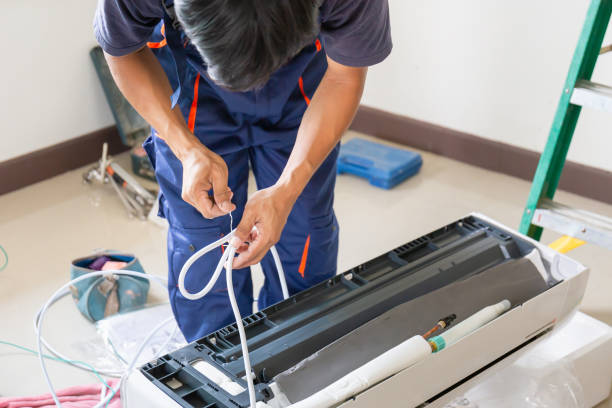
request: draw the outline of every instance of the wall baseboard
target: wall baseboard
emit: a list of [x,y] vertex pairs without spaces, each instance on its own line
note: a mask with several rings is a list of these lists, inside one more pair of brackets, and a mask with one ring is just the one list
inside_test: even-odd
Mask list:
[[[541,154],[532,151],[503,143],[486,139],[466,133],[365,106],[361,106],[351,126],[353,130],[430,152],[483,168],[527,180],[532,180]],[[604,202],[612,204],[612,172],[569,161],[567,161],[559,185],[560,189]]]
[[[528,180],[532,180],[540,154],[532,151],[503,143],[486,139],[462,132],[361,105],[350,129],[417,148],[490,170]],[[95,162],[100,158],[102,143],[109,142],[109,154],[116,154],[129,149],[121,141],[116,127],[112,126],[54,145],[0,163],[0,195],[52,177],[73,169]],[[563,190],[608,203],[612,204],[612,172],[569,161],[565,165],[559,187]]]
[[0,163],[0,195],[4,194],[63,173],[97,161],[101,155],[103,142],[108,142],[109,148],[109,154],[115,154],[128,150],[127,146],[123,145],[116,127],[111,126],[76,138],[10,159]]

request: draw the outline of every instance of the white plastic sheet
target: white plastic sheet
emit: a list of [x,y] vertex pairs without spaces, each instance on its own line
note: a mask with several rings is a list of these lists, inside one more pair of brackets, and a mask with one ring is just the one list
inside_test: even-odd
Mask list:
[[[117,314],[101,320],[96,323],[98,331],[107,347],[107,351],[124,363],[129,362],[137,352],[141,344],[150,333],[152,329],[165,319],[172,316],[172,312],[169,303],[156,306],[148,307],[140,310],[122,314]],[[147,363],[155,358],[177,349],[187,344],[187,343],[174,320],[162,328],[151,340],[149,344],[142,353],[136,365],[137,366]]]
[[572,365],[569,361],[565,360],[552,361],[540,355],[531,355],[534,353],[528,353],[513,364],[492,375],[466,392],[464,396],[451,402],[444,408],[585,408],[585,402],[583,387],[574,373]]

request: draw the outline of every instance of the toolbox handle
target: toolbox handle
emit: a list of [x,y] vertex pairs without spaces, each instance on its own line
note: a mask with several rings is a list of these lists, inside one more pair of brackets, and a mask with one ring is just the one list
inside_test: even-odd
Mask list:
[[373,161],[369,159],[354,155],[353,155],[347,154],[349,155],[345,155],[340,159],[345,163],[351,165],[360,167],[364,168],[368,168],[372,167],[373,163]]
[[343,155],[340,159],[344,164],[365,169],[369,169],[369,168],[373,167],[374,163],[372,160],[355,155]]
[[338,172],[342,173],[349,172],[362,177],[369,178],[370,174],[369,169],[374,165],[373,161],[365,158],[353,155],[345,155],[340,158],[339,162]]

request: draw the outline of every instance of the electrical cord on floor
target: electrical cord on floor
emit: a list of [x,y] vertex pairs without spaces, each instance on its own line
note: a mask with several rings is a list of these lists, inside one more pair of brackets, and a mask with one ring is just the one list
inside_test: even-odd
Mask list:
[[8,255],[6,251],[2,245],[0,245],[0,251],[3,255],[4,259],[4,261],[0,267],[0,272],[4,270],[8,265],[9,260],[8,259]]
[[[43,354],[43,358],[72,365],[78,364],[80,365],[89,367],[90,370],[104,386],[103,389],[105,388],[112,392],[111,397],[109,401],[115,396],[115,392],[95,368],[87,363],[81,361],[73,360],[67,360],[53,356],[49,355]],[[6,341],[0,340],[0,344],[6,345],[30,353],[34,355],[40,355],[37,351],[17,344]]]
[[[121,377],[123,371],[109,371],[101,369],[96,369],[92,370],[90,365],[86,364],[79,364],[79,362],[75,362],[74,364],[68,363],[74,367],[80,369],[84,371],[92,372],[96,372],[102,375],[109,377],[113,377],[117,378]],[[45,348],[52,354],[56,357],[63,360],[70,361],[74,361],[69,358],[53,348],[42,336],[41,341]],[[34,327],[35,332],[37,332],[37,328],[39,324],[41,310],[40,309],[33,319]],[[68,289],[62,295],[57,297],[49,306],[53,305],[53,304],[65,296],[71,293]]]
[[[228,295],[239,333],[244,364],[245,373],[249,395],[250,407],[255,408],[256,404],[256,396],[254,387],[253,376],[249,355],[246,335],[244,327],[234,291],[232,279],[232,266],[236,250],[232,245],[229,245],[227,250],[224,251],[217,265],[211,278],[201,291],[194,293],[189,293],[185,287],[185,281],[187,273],[192,265],[199,259],[214,249],[228,243],[235,233],[234,229],[227,235],[197,251],[186,261],[181,270],[179,275],[178,284],[179,290],[184,297],[190,300],[196,300],[206,296],[214,286],[220,275],[221,271],[225,266]],[[274,245],[270,249],[276,266],[284,300],[289,297],[286,281],[280,258]],[[230,212],[230,230],[232,220]]]
[[[109,276],[115,274],[121,274],[125,272],[135,273],[139,274],[134,276],[145,278],[158,283],[166,289],[167,285],[167,281],[165,278],[144,274],[137,272],[133,272],[122,270],[109,274]],[[57,357],[68,361],[72,361],[70,358],[64,355],[51,346],[42,336],[41,341],[45,348],[52,354]],[[100,369],[96,369],[95,372],[105,376],[119,378],[124,374],[124,370],[116,370],[116,371]],[[67,287],[66,290],[51,300],[49,307],[62,298],[70,294],[70,291]],[[37,328],[39,324],[41,308],[35,316],[33,321],[35,332],[37,332]],[[93,372],[89,365],[71,364],[73,366],[84,371]],[[93,276],[95,275],[89,274],[87,276]],[[129,362],[124,362],[128,365],[129,365]]]
[[[155,276],[132,271],[122,270],[108,270],[88,273],[70,281],[65,284],[53,294],[41,308],[35,317],[34,321],[37,338],[37,345],[39,362],[46,382],[56,406],[61,408],[61,404],[58,398],[48,373],[42,351],[43,344],[53,354],[57,357],[76,367],[92,371],[92,367],[85,363],[68,359],[49,346],[44,339],[42,331],[44,319],[48,308],[60,299],[70,293],[69,287],[83,280],[95,277],[109,277],[115,275],[124,275],[147,279],[152,282],[156,282],[166,288],[166,280]],[[174,316],[164,320],[156,326],[142,343],[136,354],[133,357],[127,369],[122,372],[121,379],[109,395],[101,394],[104,398],[93,408],[100,408],[107,405],[108,403],[118,391],[127,375],[132,371],[139,357],[155,334],[164,326],[174,320]]]

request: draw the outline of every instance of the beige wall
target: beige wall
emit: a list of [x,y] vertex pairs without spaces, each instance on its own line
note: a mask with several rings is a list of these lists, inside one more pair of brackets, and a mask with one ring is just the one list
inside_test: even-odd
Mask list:
[[[540,152],[543,148],[590,0],[480,0],[442,1],[390,0],[394,49],[390,58],[370,71],[363,104]],[[569,155],[569,159],[612,171],[612,115],[584,110]],[[612,85],[612,53],[602,56],[593,79]],[[612,36],[607,36],[608,42],[612,42]]]
[[0,25],[2,29],[2,40],[0,44],[0,122],[2,126],[0,161],[67,140],[110,125],[113,121],[88,54],[89,50],[96,44],[92,29],[92,22],[96,0],[21,0],[1,2]]
[[[463,0],[459,1],[437,0],[390,0],[395,48],[391,58],[371,69],[364,98],[367,105],[534,150],[543,148],[570,61],[588,5],[589,0]],[[89,49],[95,45],[91,24],[96,0],[22,0],[3,3],[0,15],[4,38],[0,45],[0,90],[0,121],[3,130],[0,161],[66,140],[112,124],[112,118],[88,55]],[[612,171],[612,116],[587,110],[581,119],[570,154],[573,160]],[[612,85],[612,53],[603,57],[596,71],[595,79]]]

